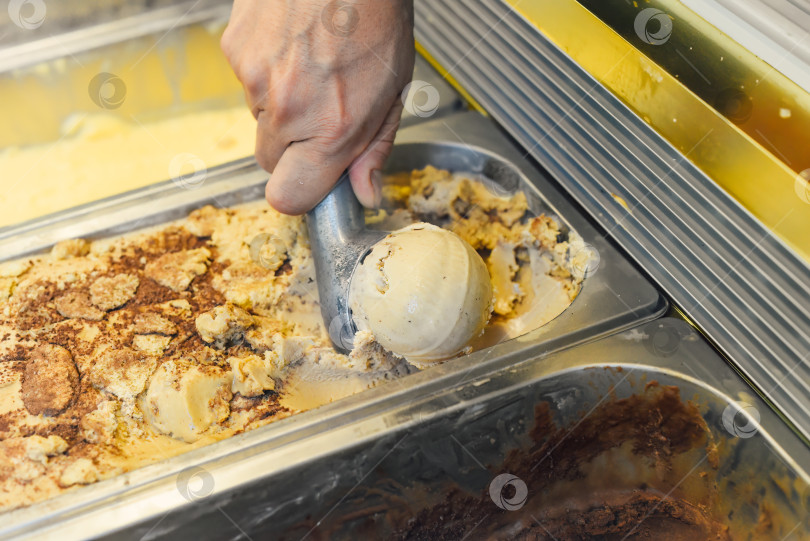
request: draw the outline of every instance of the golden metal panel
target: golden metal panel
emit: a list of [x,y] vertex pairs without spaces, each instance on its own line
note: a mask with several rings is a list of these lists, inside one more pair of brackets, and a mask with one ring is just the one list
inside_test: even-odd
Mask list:
[[[624,36],[619,34],[582,5],[572,0],[506,1],[630,107],[774,232],[806,258],[810,260],[810,197],[806,181],[798,174],[810,158],[807,127],[810,116],[810,95],[689,11],[672,1],[629,5],[623,1],[604,2],[599,11],[610,11],[605,7],[625,5]],[[743,83],[741,90],[754,105],[742,128],[731,121],[749,113],[734,108],[734,100],[720,100],[713,107],[683,83],[701,77],[697,72],[688,78],[671,56],[687,56],[690,46],[706,57],[716,57],[718,63],[734,60],[735,65],[745,67],[755,80],[747,85],[720,71],[710,73],[714,86],[732,90]],[[635,36],[633,21],[641,9],[657,5],[673,19],[673,37],[683,29],[689,29],[684,50],[648,45],[642,51],[630,42]],[[665,55],[670,55],[671,72],[662,67]],[[791,110],[790,118],[779,117],[779,109]],[[780,148],[767,148],[766,139]],[[724,117],[717,109],[727,111]],[[751,134],[759,135],[759,143]]]
[[417,53],[424,57],[451,86],[466,100],[471,107],[487,117],[487,113],[484,109],[456,80],[426,49],[417,41],[416,46]]

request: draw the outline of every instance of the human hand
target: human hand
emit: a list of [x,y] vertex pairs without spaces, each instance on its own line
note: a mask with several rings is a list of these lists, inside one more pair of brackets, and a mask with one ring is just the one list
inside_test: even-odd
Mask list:
[[235,0],[230,20],[221,41],[222,49],[245,90],[247,101],[258,123],[255,154],[259,164],[272,175],[266,186],[266,197],[271,206],[285,214],[301,214],[311,209],[329,192],[344,170],[348,168],[353,188],[361,203],[370,208],[380,203],[380,169],[390,152],[403,107],[400,94],[412,77],[414,56],[412,0],[370,0],[361,4],[339,0]]

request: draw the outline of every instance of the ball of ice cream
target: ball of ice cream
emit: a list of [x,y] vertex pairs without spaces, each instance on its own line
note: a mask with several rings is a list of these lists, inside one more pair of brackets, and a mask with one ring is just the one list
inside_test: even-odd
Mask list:
[[492,288],[486,264],[473,248],[456,234],[430,224],[417,223],[392,233],[376,244],[355,271],[350,286],[349,302],[358,330],[369,330],[383,347],[417,364],[446,359],[462,351],[472,339],[481,333],[490,316],[492,307]]

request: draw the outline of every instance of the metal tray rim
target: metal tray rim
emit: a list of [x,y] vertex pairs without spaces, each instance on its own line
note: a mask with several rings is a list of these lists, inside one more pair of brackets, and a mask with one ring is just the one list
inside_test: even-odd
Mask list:
[[144,13],[130,16],[123,19],[98,24],[49,36],[34,41],[17,44],[0,50],[0,73],[27,67],[84,51],[96,49],[118,42],[160,32],[167,32],[177,27],[184,27],[197,23],[219,21],[226,23],[230,14],[230,5],[216,0],[189,0],[182,3],[151,10]]

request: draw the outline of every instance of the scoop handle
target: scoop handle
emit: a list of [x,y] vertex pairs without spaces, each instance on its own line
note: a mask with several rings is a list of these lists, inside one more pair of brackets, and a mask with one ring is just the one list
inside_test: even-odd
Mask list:
[[318,237],[323,240],[322,246],[328,246],[328,242],[342,243],[342,239],[353,236],[357,232],[366,228],[363,208],[359,201],[356,197],[350,183],[348,171],[344,171],[333,188],[307,215],[308,226],[311,233],[314,227]]
[[330,338],[337,349],[345,353],[351,350],[356,329],[351,317],[348,300],[351,277],[360,258],[379,240],[385,236],[386,232],[366,230],[364,210],[354,193],[346,170],[331,191],[306,216],[311,248],[315,266],[321,313]]

